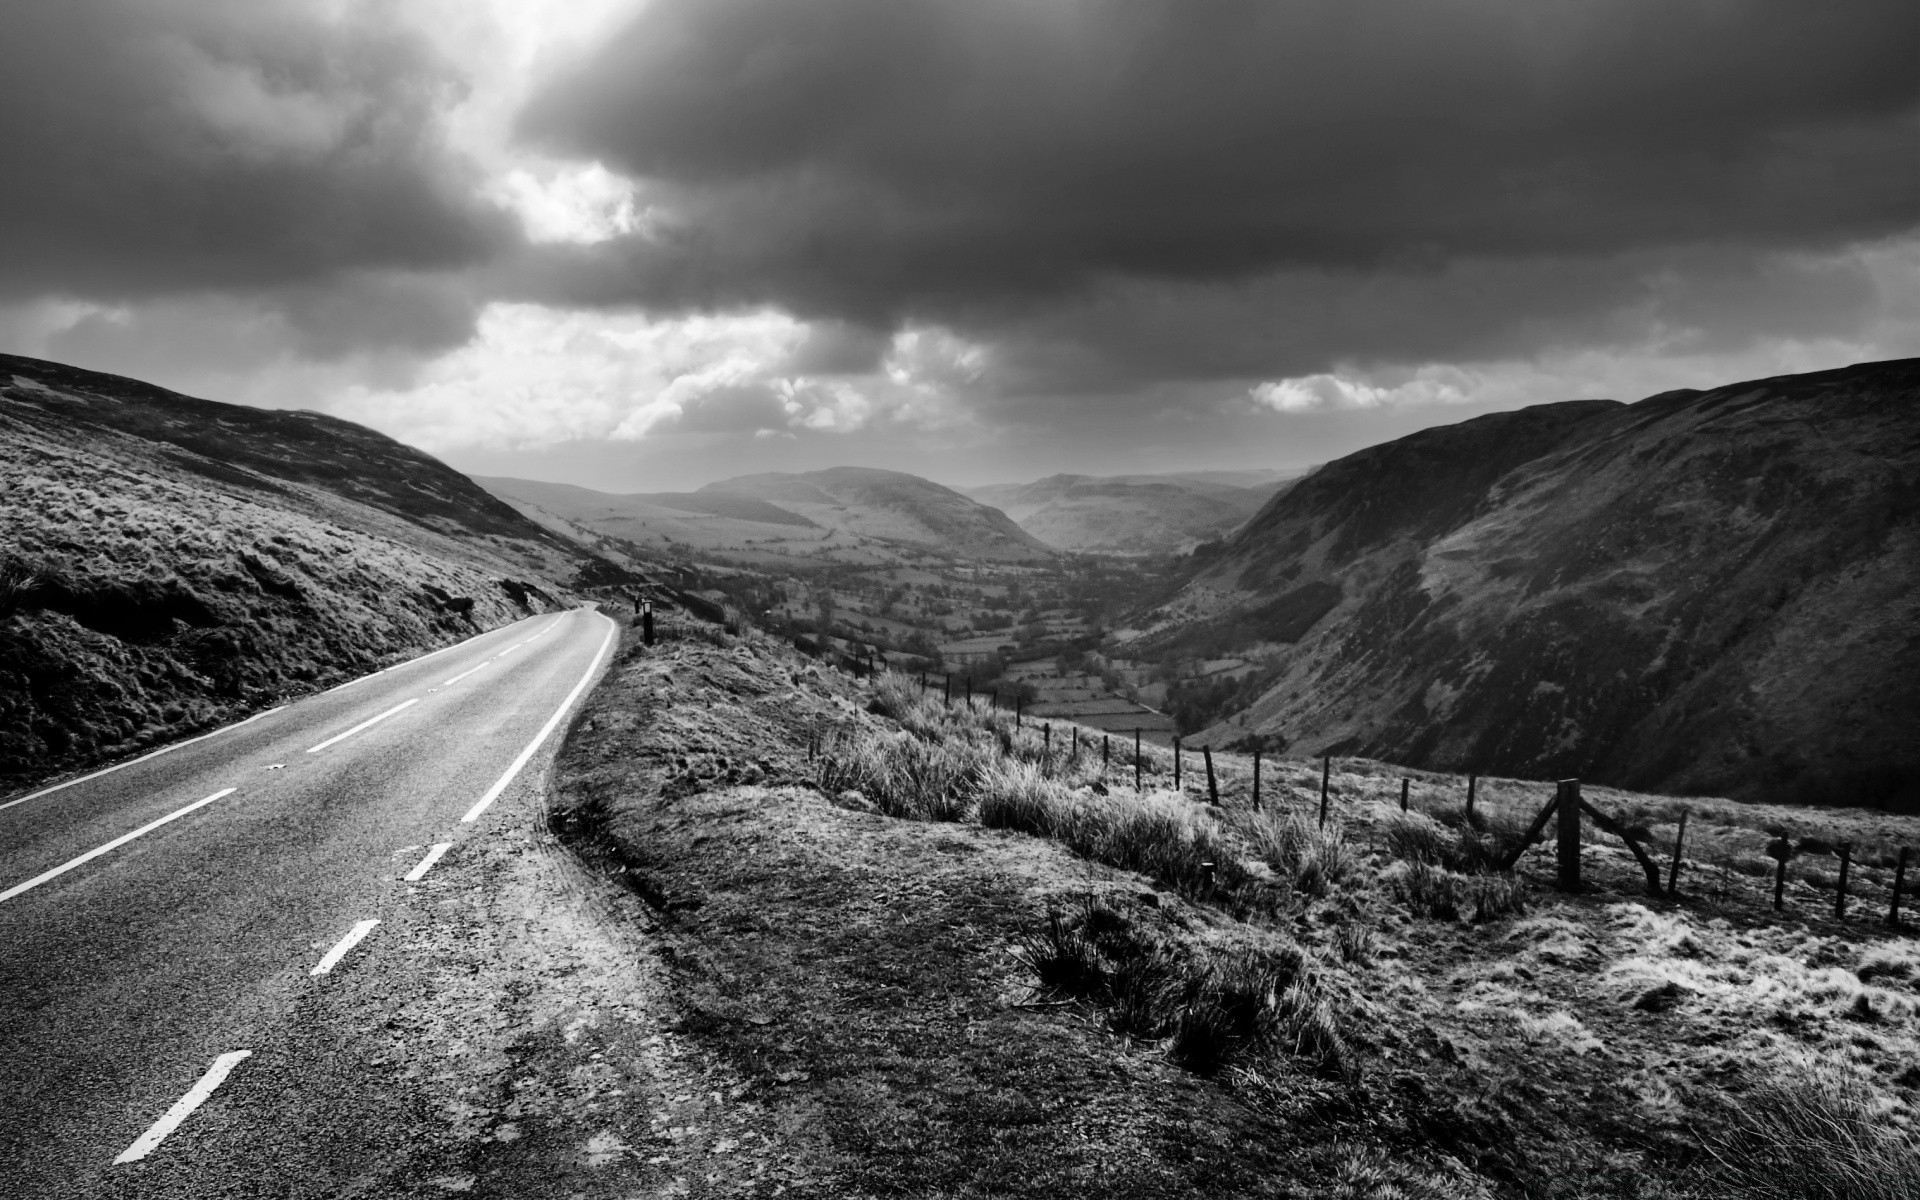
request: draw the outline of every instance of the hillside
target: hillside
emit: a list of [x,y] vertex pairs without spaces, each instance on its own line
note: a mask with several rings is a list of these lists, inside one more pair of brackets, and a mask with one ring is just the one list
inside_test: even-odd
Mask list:
[[998,562],[1039,562],[1051,558],[1052,551],[1001,512],[946,487],[909,474],[869,468],[842,467],[798,474],[774,473],[738,477],[706,485],[700,494],[755,497],[837,532],[884,542],[914,546],[951,557]]
[[[1268,756],[1258,792],[1247,756],[1216,753],[1217,805],[1195,754],[1177,786],[1168,749],[1149,747],[1137,771],[1128,745],[1104,762],[1096,731],[950,703],[905,675],[856,682],[752,631],[638,646],[631,632],[555,760],[551,830],[599,874],[604,910],[629,914],[637,958],[659,985],[617,1020],[593,1023],[564,1006],[501,1053],[515,1085],[474,1089],[464,1126],[578,1146],[580,1111],[652,1170],[649,1194],[951,1197],[1573,1198],[1623,1200],[1911,1197],[1920,1177],[1912,1120],[1920,1094],[1920,944],[1883,923],[1898,847],[1913,845],[1915,820],[1861,811],[1811,814],[1717,800],[1693,801],[1677,893],[1650,896],[1628,850],[1589,828],[1579,892],[1557,892],[1551,843],[1528,850],[1524,828],[1553,785],[1483,777],[1472,816],[1460,777],[1398,771],[1367,760],[1336,759],[1321,801],[1321,764]],[[1675,852],[1679,803],[1590,787],[1586,800],[1638,826],[1663,863]],[[1835,917],[1833,860],[1814,850],[1814,834],[1855,844],[1852,909]],[[1799,839],[1783,912],[1771,908],[1771,827]],[[665,1078],[608,1088],[609,1073],[656,1060]],[[663,1047],[657,1060],[615,1053],[616,1039]],[[486,1137],[470,1139],[468,1170],[490,1167]]]
[[991,485],[967,489],[969,496],[1002,510],[1026,531],[1055,549],[1076,552],[1131,554],[1169,553],[1230,533],[1291,481],[1276,480],[1245,487],[1200,476],[1148,475],[1101,477],[1061,474],[1025,484]]
[[557,604],[582,569],[606,567],[521,517],[443,463],[368,429],[316,413],[259,410],[182,396],[136,381],[26,358],[0,356],[0,787],[165,742],[256,708]]
[[1265,509],[1199,569],[1140,642],[1171,654],[1263,649],[1271,662],[1247,708],[1206,732],[1216,742],[1258,735],[1418,765],[1598,779],[1641,788],[1831,802],[1920,801],[1920,587],[1920,361],[1905,360],[1656,396],[1633,405],[1587,400],[1491,415],[1368,449],[1322,468]]

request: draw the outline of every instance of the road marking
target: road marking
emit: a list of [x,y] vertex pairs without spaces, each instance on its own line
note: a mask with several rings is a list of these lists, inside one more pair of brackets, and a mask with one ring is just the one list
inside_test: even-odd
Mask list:
[[506,771],[466,813],[461,819],[464,823],[474,822],[499,796],[527,764],[543,742],[547,739],[598,672],[601,662],[618,631],[618,626],[607,617],[609,630],[587,671],[533,739],[521,752]]
[[1,811],[51,793],[113,773],[243,726],[254,721],[284,710],[286,706],[282,705],[253,715],[231,725],[169,745],[127,762],[121,763],[66,782],[51,786],[22,797],[0,804]]
[[411,698],[376,716],[365,721],[346,731],[324,741],[306,751],[310,754],[323,750],[380,722],[417,703],[419,697]]
[[136,839],[168,823],[224,797],[238,790],[230,787],[217,792],[201,800],[177,810],[127,834],[121,836],[44,873],[0,893],[0,903],[9,900]]
[[114,1160],[116,1166],[138,1161],[148,1155],[213,1093],[237,1064],[251,1056],[251,1050],[237,1050],[219,1056],[201,1079],[152,1126]]
[[[335,686],[320,694],[328,694],[403,667],[423,661],[458,648],[478,639],[513,627],[522,622],[518,622],[482,632],[414,658],[402,661]],[[530,620],[530,616],[521,620]]]
[[381,922],[376,919],[367,919],[359,922],[332,948],[309,973],[316,977],[328,974],[354,946],[364,939],[371,930]]
[[418,882],[451,847],[450,843],[433,844],[424,859],[408,872],[403,878],[405,882]]
[[489,659],[456,676],[444,681],[439,687],[450,686],[471,675],[488,665],[493,660]]

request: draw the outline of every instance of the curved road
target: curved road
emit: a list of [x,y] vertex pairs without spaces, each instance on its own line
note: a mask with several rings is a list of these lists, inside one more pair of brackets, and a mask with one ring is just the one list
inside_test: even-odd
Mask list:
[[460,860],[464,844],[498,826],[504,810],[531,795],[566,716],[607,660],[617,627],[607,616],[584,609],[529,618],[119,768],[26,797],[0,799],[0,1193],[9,1197],[359,1194],[370,1161],[401,1154],[424,1116],[406,1095],[365,1088],[333,1051],[357,1019],[347,979],[381,949],[381,924],[407,904],[418,878]]

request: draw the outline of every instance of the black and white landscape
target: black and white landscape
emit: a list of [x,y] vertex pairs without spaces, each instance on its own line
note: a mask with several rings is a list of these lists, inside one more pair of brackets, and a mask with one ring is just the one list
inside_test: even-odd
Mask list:
[[1529,1197],[1738,1200],[1920,1196],[1920,153],[1920,14],[1910,4],[839,0],[612,0],[586,5],[26,0],[0,38],[0,1194],[10,1197]]

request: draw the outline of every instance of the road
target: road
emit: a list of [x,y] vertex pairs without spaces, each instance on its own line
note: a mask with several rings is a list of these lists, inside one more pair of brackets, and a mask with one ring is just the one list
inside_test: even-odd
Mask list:
[[398,936],[433,884],[517,816],[522,827],[568,712],[611,655],[616,625],[604,615],[582,609],[529,618],[118,769],[27,798],[0,799],[0,1193],[12,1198],[81,1196],[382,1195],[418,1150],[436,1119],[405,1087],[370,1087],[364,1061],[342,1052],[372,1021],[363,988],[374,974],[405,982],[420,952]]

